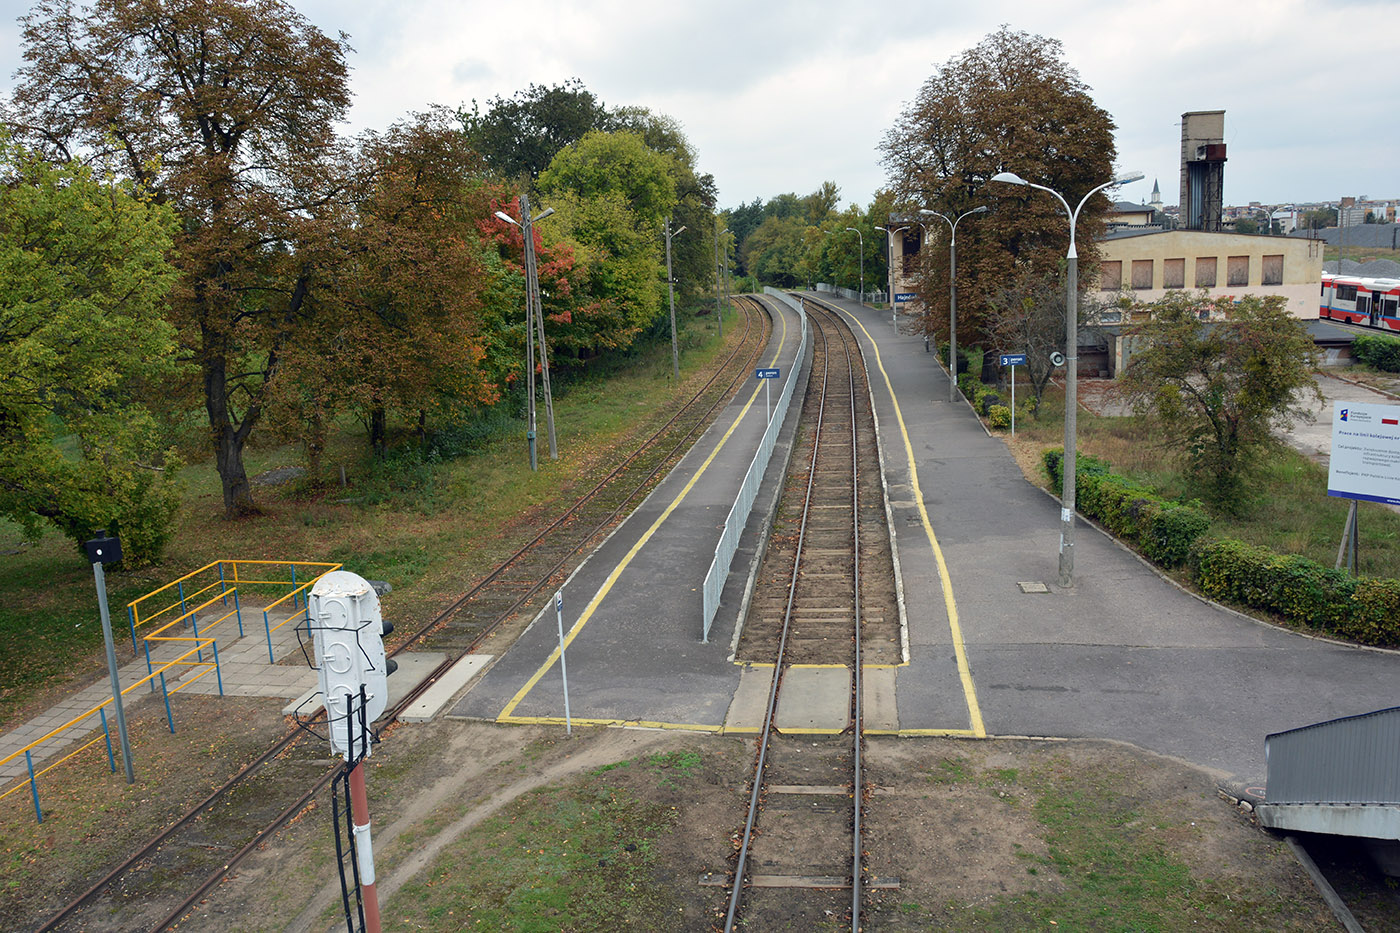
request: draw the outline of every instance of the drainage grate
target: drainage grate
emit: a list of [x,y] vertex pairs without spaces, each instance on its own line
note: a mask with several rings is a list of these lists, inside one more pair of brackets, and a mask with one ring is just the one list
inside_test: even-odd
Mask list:
[[1031,581],[1033,582],[1020,582],[1017,584],[1021,591],[1026,594],[1033,594],[1046,593],[1050,592],[1046,584],[1039,582]]

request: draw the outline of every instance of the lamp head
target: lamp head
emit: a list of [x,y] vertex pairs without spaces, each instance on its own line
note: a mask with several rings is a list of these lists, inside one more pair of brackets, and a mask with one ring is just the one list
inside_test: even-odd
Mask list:
[[494,216],[510,224],[518,226],[518,223],[511,217],[502,211],[494,211]]
[[967,213],[985,213],[990,209],[984,205],[972,209]]
[[555,209],[551,207],[544,209],[540,214],[535,215],[532,222],[541,220],[555,213]]
[[1144,178],[1144,173],[1140,171],[1128,171],[1121,174],[1115,178],[1114,183],[1120,185],[1140,180]]
[[1002,172],[993,176],[989,181],[1025,186],[1029,186],[1030,183],[1018,175],[1012,172]]

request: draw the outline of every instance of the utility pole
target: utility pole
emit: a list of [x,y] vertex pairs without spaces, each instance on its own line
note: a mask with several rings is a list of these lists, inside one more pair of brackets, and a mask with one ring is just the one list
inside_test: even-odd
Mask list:
[[557,459],[557,448],[547,356],[532,229],[532,223],[555,213],[552,207],[531,218],[527,194],[520,195],[521,221],[517,221],[503,211],[495,211],[495,217],[520,228],[522,232],[526,280],[526,325],[525,329],[527,402],[527,439],[531,471],[537,470],[536,438],[537,430],[534,346],[537,330],[542,366],[551,459]]
[[716,216],[715,225],[716,229],[715,242],[715,259],[716,279],[715,283],[716,293],[716,311],[719,324],[719,337],[723,338],[723,310],[721,300],[721,285],[723,275],[720,262],[720,238],[725,234],[730,232],[728,228],[719,231],[719,218]]
[[673,354],[673,374],[677,384],[679,380],[678,347],[676,322],[674,302],[674,280],[672,272],[672,256],[671,243],[672,237],[684,231],[687,227],[683,226],[673,232],[670,228],[671,218],[667,216],[664,225],[666,248],[666,267],[670,313],[671,339]]

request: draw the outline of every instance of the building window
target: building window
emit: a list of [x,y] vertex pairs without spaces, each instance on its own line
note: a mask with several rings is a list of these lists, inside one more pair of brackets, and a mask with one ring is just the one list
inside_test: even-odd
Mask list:
[[1265,255],[1262,262],[1261,285],[1283,285],[1283,262],[1284,258],[1282,254],[1275,255]]
[[1217,278],[1217,257],[1198,257],[1196,261],[1195,278],[1195,288],[1212,288],[1216,286]]
[[1133,260],[1131,268],[1132,280],[1132,288],[1136,290],[1144,290],[1151,289],[1153,285],[1153,259]]
[[1185,261],[1183,257],[1174,259],[1165,259],[1163,263],[1163,286],[1167,289],[1183,289],[1185,285]]
[[1228,258],[1227,273],[1227,287],[1244,287],[1249,285],[1249,256],[1232,256]]
[[1122,261],[1102,261],[1101,266],[1101,290],[1106,291],[1118,291],[1122,286]]

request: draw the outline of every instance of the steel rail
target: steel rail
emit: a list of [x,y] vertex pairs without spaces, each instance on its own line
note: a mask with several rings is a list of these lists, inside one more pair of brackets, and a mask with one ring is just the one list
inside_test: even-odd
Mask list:
[[[760,329],[759,339],[750,345],[749,336],[755,319],[767,308],[763,301],[743,295],[739,300],[754,305],[745,318],[745,327],[734,349],[714,373],[670,419],[648,437],[597,484],[579,498],[568,510],[493,570],[464,595],[394,649],[389,656],[396,655],[418,641],[468,601],[501,576],[506,569],[562,525],[683,417],[747,347],[757,346],[750,356],[763,353],[765,328]],[[36,933],[48,933],[91,901],[118,878],[209,809],[213,804],[306,734],[300,726],[283,735],[259,757],[248,764],[88,888],[37,929]],[[463,655],[471,652],[539,589],[585,543],[612,522],[706,420],[748,371],[741,368],[716,400],[709,405],[682,439],[661,457],[656,467],[623,499],[622,503],[560,560],[525,595],[475,636],[470,644],[457,657],[449,657],[385,713],[390,722]],[[337,765],[318,778],[300,798],[257,832],[247,844],[203,880],[199,888],[151,930],[158,933],[174,925],[256,847],[311,802],[339,771]]]

